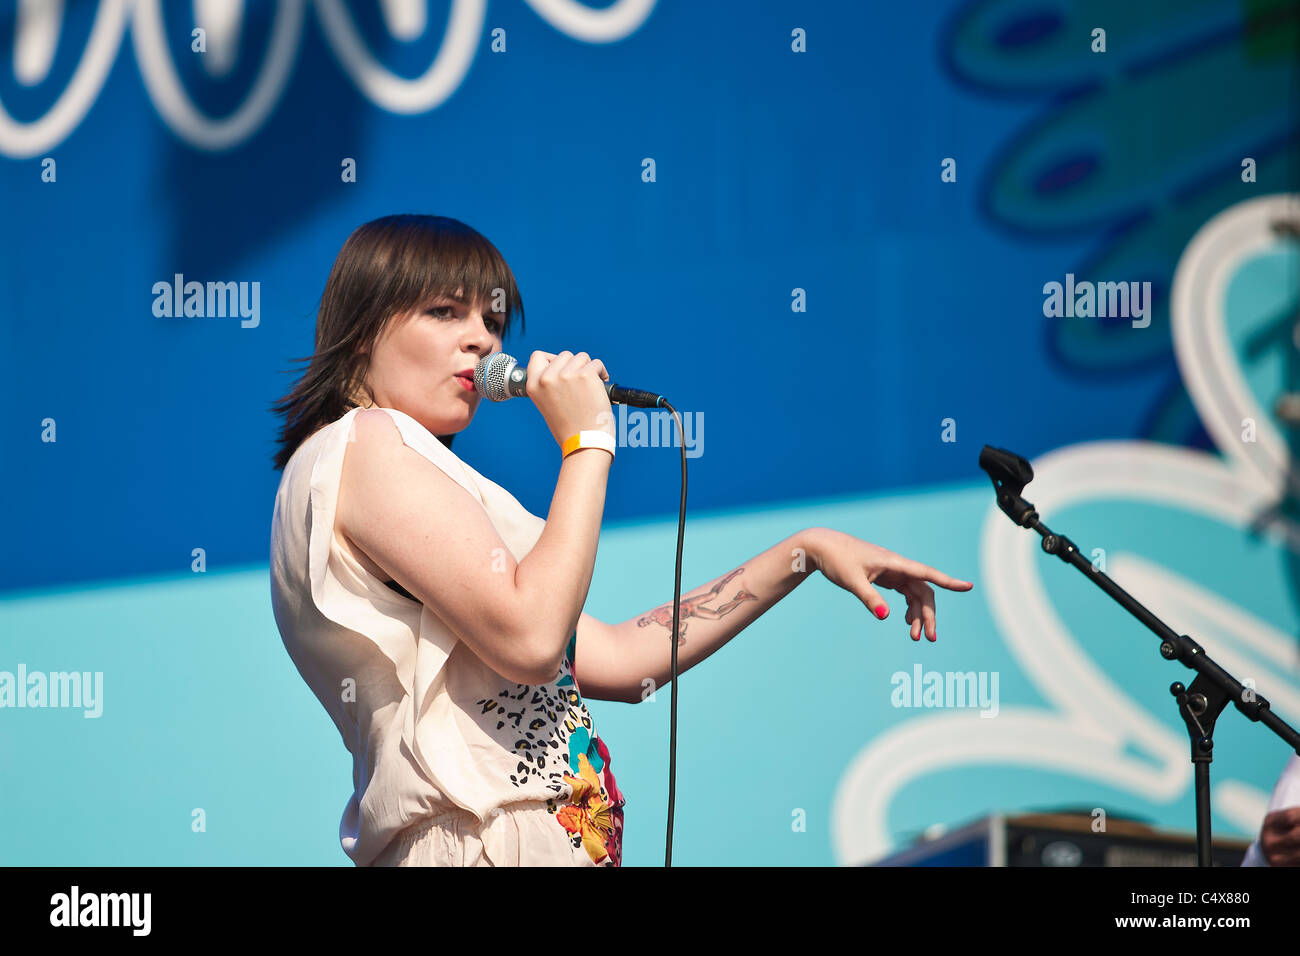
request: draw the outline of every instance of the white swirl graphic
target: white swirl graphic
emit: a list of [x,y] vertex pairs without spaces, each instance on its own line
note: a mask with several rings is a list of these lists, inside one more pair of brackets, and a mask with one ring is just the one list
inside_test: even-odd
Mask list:
[[[981,570],[997,632],[1020,667],[1051,707],[1003,707],[996,720],[982,721],[974,710],[909,719],[866,743],[845,768],[832,801],[832,844],[838,863],[859,864],[878,859],[893,849],[889,825],[890,808],[906,786],[933,773],[959,767],[985,768],[1028,767],[1122,789],[1145,801],[1168,804],[1186,792],[1191,779],[1186,738],[1125,693],[1096,661],[1050,600],[1040,572],[1046,563],[1036,537],[1010,522],[991,501],[979,542]],[[1212,217],[1191,240],[1175,268],[1170,311],[1178,366],[1199,415],[1225,456],[1143,441],[1090,442],[1062,448],[1033,460],[1033,501],[1047,518],[1069,505],[1106,500],[1160,504],[1243,531],[1278,501],[1288,470],[1286,443],[1247,383],[1227,333],[1226,287],[1243,261],[1281,243],[1272,223],[1296,218],[1300,196],[1278,195],[1247,200]],[[1282,630],[1201,583],[1134,553],[1111,553],[1111,577],[1158,613],[1176,632],[1194,634],[1210,655],[1239,676],[1263,675],[1259,690],[1289,723],[1300,717],[1300,687],[1295,683],[1293,640]],[[1268,795],[1239,780],[1216,777],[1212,800],[1216,815],[1249,832],[1259,827]],[[1300,526],[1281,515],[1260,534],[1282,559],[1287,550],[1300,555]],[[1249,416],[1258,423],[1258,443],[1240,440],[1241,421]],[[1171,679],[1190,680],[1188,671],[1171,672]]]
[[[130,0],[102,0],[96,14],[86,49],[68,86],[52,107],[43,117],[28,125],[14,120],[0,102],[0,153],[15,158],[27,158],[41,154],[64,140],[83,119],[97,97],[116,58],[130,14]],[[57,35],[57,29],[48,16],[25,16],[22,12],[32,10],[32,4],[24,4],[17,22],[15,60],[27,65],[19,77],[20,81],[32,82],[45,74],[38,64],[47,53],[50,60],[53,56],[51,30]],[[40,51],[34,54],[23,54],[28,48]]]
[[413,114],[429,110],[445,101],[459,86],[471,65],[486,15],[486,0],[454,0],[442,46],[429,69],[419,79],[409,80],[398,77],[374,60],[360,38],[341,0],[317,0],[317,12],[331,48],[362,91],[373,103],[394,113]]
[[[184,89],[166,44],[160,0],[100,0],[84,53],[66,89],[44,115],[28,123],[14,119],[0,102],[0,155],[20,160],[43,154],[62,143],[85,118],[102,89],[128,29],[145,88],[157,112],[178,137],[197,150],[218,152],[241,144],[260,129],[281,98],[301,48],[307,0],[281,0],[277,8],[266,59],[243,104],[225,118],[213,118],[197,107]],[[375,106],[397,114],[417,114],[437,108],[458,90],[478,50],[487,14],[487,0],[453,0],[442,42],[431,66],[415,80],[399,77],[376,60],[366,46],[343,0],[313,0],[312,6],[334,56],[358,88]],[[657,0],[621,0],[604,9],[593,9],[572,0],[528,0],[529,5],[551,26],[577,40],[591,44],[617,42],[639,29],[652,11]],[[63,19],[63,4],[46,0],[22,0],[17,9],[14,34],[15,79],[28,87],[44,80],[54,59]],[[195,19],[211,29],[209,74],[224,75],[233,64],[243,5],[221,8],[220,19],[212,19],[215,6],[205,0],[195,0]],[[381,7],[384,23],[395,38],[408,42],[422,34],[429,20],[426,0],[385,0]]]
[[213,120],[194,105],[184,90],[167,50],[159,0],[135,0],[135,13],[132,30],[136,58],[140,66],[143,81],[158,112],[176,134],[196,148],[212,151],[227,149],[243,141],[259,129],[281,96],[297,54],[304,15],[304,0],[282,0],[278,5],[267,59],[244,104],[224,120]]

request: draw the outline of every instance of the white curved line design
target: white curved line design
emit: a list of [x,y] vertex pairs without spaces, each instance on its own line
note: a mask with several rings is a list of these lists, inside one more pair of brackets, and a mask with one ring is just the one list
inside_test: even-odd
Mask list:
[[[196,150],[220,151],[240,145],[260,129],[281,98],[301,48],[307,0],[279,1],[266,58],[243,104],[226,118],[212,118],[198,108],[183,88],[165,38],[160,0],[100,0],[84,53],[66,89],[44,115],[28,123],[14,119],[0,102],[0,155],[20,160],[42,155],[61,144],[82,122],[100,93],[129,28],[142,80],[154,107],[173,133]],[[420,78],[399,77],[372,56],[342,0],[310,0],[332,53],[360,91],[377,107],[399,114],[414,114],[437,108],[455,93],[466,76],[480,44],[487,13],[487,0],[453,0],[442,42],[432,63]],[[604,9],[593,9],[573,0],[527,0],[543,20],[576,40],[592,44],[618,42],[641,27],[658,0],[621,0]],[[63,0],[22,0],[16,12],[14,65],[17,82],[30,86],[45,79],[56,55],[64,14]],[[210,76],[225,76],[236,62],[244,10],[243,0],[195,0],[195,17],[208,17],[208,51],[203,65]],[[408,43],[424,33],[429,21],[427,0],[384,0],[379,12],[394,38]]]
[[33,86],[44,80],[51,68],[56,51],[62,22],[63,0],[19,0],[15,26],[14,71],[17,81],[26,86]]
[[[1148,800],[1170,802],[1184,792],[1191,779],[1187,740],[1135,703],[1095,665],[1050,604],[1039,571],[1045,563],[1038,536],[1013,524],[991,503],[981,532],[980,567],[997,633],[1028,678],[1054,706],[1046,710],[1004,707],[995,719],[982,721],[975,711],[948,712],[911,719],[871,740],[849,764],[832,797],[832,849],[839,863],[858,864],[877,859],[892,850],[888,813],[902,788],[929,773],[966,765],[1027,766],[1069,774],[1121,788]],[[1228,458],[1151,442],[1094,442],[1063,448],[1034,461],[1034,501],[1045,516],[1074,504],[1109,499],[1173,506],[1243,529],[1278,500],[1287,470],[1288,449],[1233,362],[1224,313],[1226,285],[1242,262],[1278,241],[1270,226],[1278,218],[1297,216],[1297,196],[1283,195],[1247,201],[1212,218],[1189,243],[1175,271],[1171,307],[1177,362],[1201,418]],[[1294,683],[1295,648],[1286,634],[1195,582],[1133,554],[1116,554],[1110,560],[1110,575],[1181,633],[1191,633],[1237,677],[1257,676],[1258,691],[1293,722],[1300,713],[1300,689]],[[1248,830],[1258,826],[1268,794],[1231,778],[1215,782],[1215,812]],[[1261,533],[1275,547],[1300,553],[1300,527],[1280,516]],[[1241,417],[1256,417],[1258,443],[1241,442]],[[1154,637],[1134,621],[1134,640],[1154,645]]]
[[197,24],[203,24],[205,31],[206,51],[200,62],[211,77],[224,77],[230,73],[238,59],[240,35],[245,0],[194,0],[195,20]]
[[238,145],[259,128],[279,100],[295,60],[304,17],[304,0],[282,0],[278,5],[267,59],[244,104],[226,119],[213,120],[194,105],[185,91],[167,50],[159,0],[134,0],[136,6],[132,32],[135,53],[145,85],[157,110],[175,133],[191,145],[209,151],[221,151]]
[[457,90],[474,58],[486,14],[486,0],[453,0],[442,45],[434,61],[421,77],[410,81],[397,76],[377,62],[368,51],[341,0],[317,0],[317,12],[328,41],[336,56],[364,94],[375,104],[394,113],[405,114],[420,113],[438,106]]
[[[29,158],[43,153],[64,140],[81,122],[98,96],[118,53],[131,11],[131,0],[103,0],[97,10],[85,51],[68,86],[45,115],[31,123],[15,121],[0,102],[0,153],[15,158]],[[34,35],[30,30],[15,36],[15,44],[47,43],[50,26],[37,18],[23,23],[41,25]],[[23,55],[16,52],[15,59],[23,59]]]
[[380,10],[386,27],[391,35],[402,41],[416,40],[424,31],[427,23],[427,9],[425,0],[380,0]]
[[[1249,466],[1271,487],[1282,489],[1288,471],[1289,451],[1270,414],[1260,407],[1235,359],[1226,330],[1224,300],[1233,267],[1244,258],[1278,242],[1271,226],[1276,220],[1300,221],[1300,197],[1287,194],[1264,196],[1232,206],[1210,219],[1191,241],[1180,260],[1171,290],[1172,329],[1176,356],[1186,386],[1209,434],[1223,453]],[[1242,419],[1252,417],[1257,427],[1255,443],[1242,441]]]
[[[913,780],[936,771],[972,764],[1032,767],[1076,775],[1164,803],[1175,799],[1191,782],[1186,741],[1129,698],[1097,667],[1049,603],[1039,570],[1046,562],[1036,536],[1012,523],[992,504],[981,534],[981,576],[998,633],[1027,677],[1056,707],[1047,711],[1003,707],[996,718],[984,721],[972,710],[911,719],[877,737],[851,762],[837,788],[832,807],[833,848],[839,863],[858,864],[878,858],[891,850],[887,811],[901,789]],[[1112,497],[1182,507],[1242,527],[1273,497],[1257,483],[1241,483],[1216,459],[1204,453],[1145,442],[1100,442],[1071,446],[1034,461],[1035,504],[1047,515],[1074,504]],[[1141,570],[1151,566],[1130,555],[1115,555],[1111,576],[1166,618],[1177,608],[1222,606],[1224,599],[1184,579],[1173,589],[1174,577],[1162,568],[1150,583],[1163,584],[1164,602],[1152,598]],[[1229,637],[1215,640],[1196,632],[1211,655],[1240,665],[1259,657],[1278,658],[1275,629],[1252,631],[1255,622],[1244,609],[1231,608],[1215,620]],[[1259,688],[1282,712],[1300,700],[1275,672]],[[1276,544],[1300,550],[1300,528],[1276,528],[1267,533]],[[1155,638],[1134,622],[1134,641],[1154,654]],[[1237,793],[1254,792],[1239,783]],[[1258,653],[1246,658],[1242,647]]]
[[593,9],[573,0],[527,0],[530,6],[554,27],[573,38],[590,43],[607,43],[620,40],[639,29],[655,6],[656,0],[622,0],[604,9]]

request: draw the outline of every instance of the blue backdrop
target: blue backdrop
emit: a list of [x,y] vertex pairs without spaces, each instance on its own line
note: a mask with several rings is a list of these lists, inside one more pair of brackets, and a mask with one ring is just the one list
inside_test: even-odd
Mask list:
[[[565,0],[268,4],[71,2],[64,9],[0,2],[0,371],[6,384],[2,462],[11,482],[0,563],[0,672],[102,672],[102,712],[0,707],[0,816],[22,822],[0,855],[9,863],[344,863],[336,826],[350,787],[350,757],[282,650],[265,581],[276,421],[267,409],[292,383],[291,359],[310,354],[317,302],[338,247],[359,223],[397,211],[456,216],[488,235],[514,268],[530,318],[507,351],[580,349],[604,360],[615,381],[664,392],[694,424],[683,591],[719,576],[800,527],[828,524],[977,582],[969,595],[939,594],[940,643],[909,642],[897,594],[885,624],[817,575],[682,681],[675,863],[826,863],[872,860],[934,823],[957,824],[997,808],[1099,807],[1190,830],[1192,800],[1182,732],[1165,687],[1183,673],[1160,660],[1152,636],[998,513],[976,459],[986,441],[1032,458],[1038,476],[1026,496],[1130,591],[1300,722],[1296,659],[1297,528],[1286,482],[1294,439],[1274,404],[1299,386],[1297,244],[1272,225],[1297,219],[1296,9],[1284,2],[1047,0],[905,5]],[[612,470],[589,614],[619,622],[671,599],[680,459],[673,447],[627,447]],[[592,708],[627,803],[626,863],[662,861],[669,696]],[[454,450],[545,517],[557,472],[553,441],[535,408],[525,401],[483,407]],[[1287,748],[1233,714],[1220,726],[1214,807],[1219,833],[1253,833]],[[901,707],[896,678],[916,668],[999,677],[997,714],[954,706]],[[258,284],[256,318],[156,315],[154,285],[184,280]],[[1139,292],[1124,308],[1051,310],[1048,287],[1110,282]]]

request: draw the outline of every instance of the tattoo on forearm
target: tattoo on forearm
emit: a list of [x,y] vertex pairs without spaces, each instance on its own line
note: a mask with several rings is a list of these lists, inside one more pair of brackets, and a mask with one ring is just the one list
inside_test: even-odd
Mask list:
[[[714,608],[705,605],[719,596],[728,582],[745,571],[742,567],[734,570],[719,580],[709,591],[693,597],[681,599],[677,642],[679,647],[685,643],[685,633],[688,623],[687,619],[692,617],[709,620],[720,619],[746,601],[756,601],[757,597],[742,586],[730,600]],[[654,609],[638,619],[637,624],[641,627],[656,624],[671,629],[673,614],[673,605],[671,601]]]

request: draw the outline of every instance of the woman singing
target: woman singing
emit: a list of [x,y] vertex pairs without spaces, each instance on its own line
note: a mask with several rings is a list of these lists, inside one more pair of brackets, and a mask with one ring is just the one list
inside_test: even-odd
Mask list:
[[[387,216],[358,227],[345,241],[323,290],[310,366],[275,410],[286,416],[275,464],[282,472],[272,523],[271,585],[275,618],[290,658],[333,720],[353,758],[353,792],[339,823],[342,849],[359,866],[620,865],[624,800],[584,699],[640,702],[645,687],[669,683],[671,601],[612,626],[585,614],[613,449],[583,444],[564,455],[547,517],[541,519],[451,451],[452,436],[469,425],[480,401],[471,379],[477,360],[498,350],[522,304],[512,272],[494,246],[474,229],[445,216]],[[817,569],[883,619],[889,611],[873,584],[903,593],[913,639],[936,639],[933,583],[961,592],[974,586],[851,536],[822,527],[798,532],[681,598],[678,673],[709,657]],[[584,353],[533,351],[527,365],[528,392],[559,446],[583,431],[613,432],[605,365]]]

